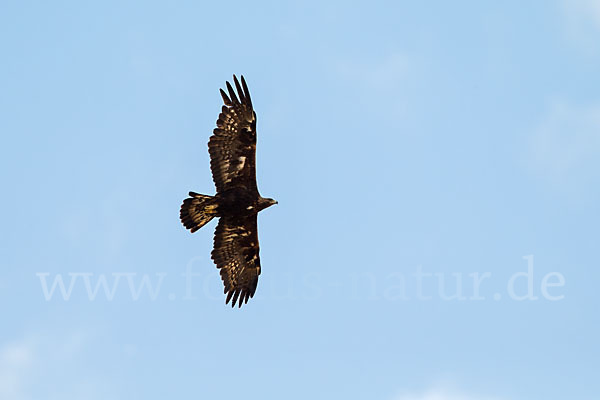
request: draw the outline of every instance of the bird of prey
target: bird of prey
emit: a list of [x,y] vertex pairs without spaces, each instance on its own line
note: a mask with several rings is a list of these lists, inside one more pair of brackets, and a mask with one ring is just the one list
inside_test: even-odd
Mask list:
[[224,103],[213,133],[208,143],[212,175],[216,188],[216,195],[212,196],[189,192],[190,197],[184,200],[180,210],[180,218],[184,226],[193,233],[216,217],[220,218],[215,231],[212,258],[220,272],[226,295],[226,305],[231,299],[233,308],[238,301],[238,308],[255,294],[259,276],[261,271],[257,225],[257,215],[259,211],[278,203],[274,199],[261,197],[257,188],[255,164],[256,144],[256,117],[247,85],[243,76],[240,83],[234,74],[233,81],[237,91],[237,95],[230,83],[226,81],[227,93],[219,89]]

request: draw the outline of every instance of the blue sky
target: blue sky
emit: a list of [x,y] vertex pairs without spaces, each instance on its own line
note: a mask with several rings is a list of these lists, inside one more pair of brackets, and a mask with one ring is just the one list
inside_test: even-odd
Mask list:
[[[224,4],[193,2],[4,2],[0,7],[0,121],[1,205],[0,276],[0,398],[10,400],[183,399],[200,398],[446,400],[597,399],[600,324],[597,299],[600,178],[600,1],[432,2],[245,2]],[[219,89],[234,72],[246,76],[258,117],[257,175],[261,193],[280,202],[259,215],[262,273],[256,295],[241,310],[225,307],[218,272],[210,259],[214,222],[191,236],[179,223],[179,205],[189,190],[214,194],[206,145],[220,109]]]

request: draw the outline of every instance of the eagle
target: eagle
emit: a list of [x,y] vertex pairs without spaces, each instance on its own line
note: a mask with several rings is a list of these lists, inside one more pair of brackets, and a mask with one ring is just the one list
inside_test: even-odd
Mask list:
[[191,192],[180,207],[180,220],[186,228],[194,233],[214,218],[219,218],[214,237],[214,246],[210,256],[219,270],[224,286],[227,304],[232,300],[231,305],[240,307],[254,296],[261,271],[257,222],[257,216],[260,211],[278,203],[270,198],[263,198],[257,188],[255,159],[256,149],[256,116],[245,79],[241,75],[241,84],[233,74],[233,81],[237,91],[237,95],[230,83],[226,81],[227,93],[221,88],[220,93],[224,104],[208,143],[211,171],[217,194],[212,196]]

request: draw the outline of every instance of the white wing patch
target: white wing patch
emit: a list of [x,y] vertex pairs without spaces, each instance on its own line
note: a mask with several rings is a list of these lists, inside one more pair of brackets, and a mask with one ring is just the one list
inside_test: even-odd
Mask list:
[[244,169],[243,168],[245,164],[246,158],[245,156],[242,156],[238,157],[238,162],[239,162],[236,168],[238,171],[242,169]]

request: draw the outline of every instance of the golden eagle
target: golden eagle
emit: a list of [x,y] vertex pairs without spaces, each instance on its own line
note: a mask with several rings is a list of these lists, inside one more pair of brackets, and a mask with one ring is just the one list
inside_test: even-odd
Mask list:
[[259,244],[257,228],[257,214],[262,210],[277,203],[274,199],[261,197],[257,188],[255,164],[256,142],[256,114],[253,109],[250,94],[243,75],[240,83],[234,74],[233,79],[237,91],[237,95],[229,82],[226,83],[229,96],[220,88],[224,104],[211,137],[208,143],[212,175],[216,188],[216,196],[211,196],[188,192],[190,197],[184,200],[180,210],[180,218],[184,226],[193,233],[206,224],[215,217],[220,217],[214,236],[214,246],[211,256],[220,272],[226,295],[226,305],[232,299],[232,307],[238,302],[239,307],[255,294],[261,269],[259,254]]

